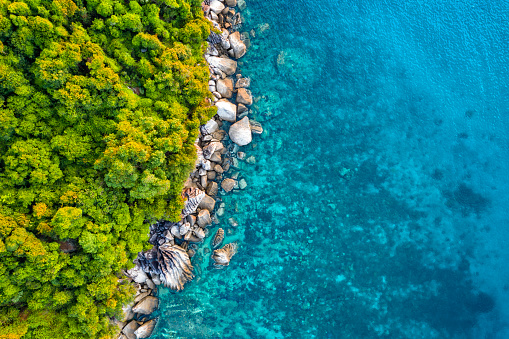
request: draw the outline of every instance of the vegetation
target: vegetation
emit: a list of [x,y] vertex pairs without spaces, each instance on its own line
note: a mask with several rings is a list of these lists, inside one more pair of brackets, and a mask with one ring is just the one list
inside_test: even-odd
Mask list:
[[176,219],[182,206],[180,192],[195,160],[194,142],[197,137],[198,126],[208,120],[214,112],[207,99],[208,68],[203,60],[204,42],[211,28],[203,17],[199,0],[124,1],[104,0],[0,0],[0,338],[109,338],[115,331],[108,318],[120,314],[122,305],[132,297],[132,289],[122,278],[120,270],[127,267],[147,242],[148,222],[159,218]]

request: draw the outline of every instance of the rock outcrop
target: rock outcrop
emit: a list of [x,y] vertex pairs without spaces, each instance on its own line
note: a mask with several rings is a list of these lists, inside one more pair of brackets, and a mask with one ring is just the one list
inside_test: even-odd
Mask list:
[[183,248],[177,245],[172,245],[167,243],[158,247],[159,261],[162,281],[165,286],[178,291],[183,290],[185,282],[191,281],[194,276],[192,272],[193,268],[188,253]]

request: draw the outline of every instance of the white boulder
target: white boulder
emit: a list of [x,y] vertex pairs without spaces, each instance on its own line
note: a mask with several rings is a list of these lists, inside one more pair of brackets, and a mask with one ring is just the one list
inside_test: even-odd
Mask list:
[[225,7],[223,3],[217,0],[213,0],[212,2],[211,0],[210,7],[211,11],[212,11],[217,14],[221,13]]
[[233,142],[240,146],[244,146],[248,144],[252,141],[252,137],[250,125],[248,117],[244,117],[244,118],[232,125],[229,130],[229,136]]
[[224,121],[235,122],[236,120],[236,105],[224,99],[221,99],[214,104],[218,108],[217,113],[221,119],[226,120]]

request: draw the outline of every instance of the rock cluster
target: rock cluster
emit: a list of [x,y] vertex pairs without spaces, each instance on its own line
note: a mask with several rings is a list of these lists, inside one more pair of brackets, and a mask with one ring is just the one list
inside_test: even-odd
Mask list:
[[[245,0],[207,0],[202,3],[204,14],[221,33],[212,32],[207,40],[208,46],[204,56],[209,65],[210,75],[208,85],[213,97],[213,103],[217,108],[216,116],[200,127],[200,134],[195,143],[197,158],[194,170],[185,184],[182,194],[184,206],[178,222],[160,220],[150,226],[149,242],[155,247],[145,252],[140,252],[135,262],[136,266],[125,274],[139,287],[134,304],[126,306],[126,317],[119,326],[122,330],[119,338],[146,338],[150,335],[156,323],[156,319],[144,321],[158,306],[157,285],[161,284],[177,291],[182,290],[186,282],[192,280],[194,276],[191,260],[198,247],[210,233],[208,227],[219,222],[217,218],[224,214],[225,207],[222,201],[215,215],[216,200],[220,195],[247,187],[246,179],[239,177],[239,161],[252,158],[239,151],[239,147],[247,145],[252,142],[252,134],[259,134],[263,132],[261,125],[248,117],[253,100],[250,90],[250,79],[241,75],[238,71],[238,64],[236,60],[244,56],[249,46],[249,34],[238,31],[242,24],[242,15],[233,8],[238,5],[241,10],[245,9]],[[229,243],[219,249],[225,237],[224,229],[219,228],[212,239],[211,246],[214,251],[211,257],[215,267],[226,267],[239,248],[237,243]]]
[[155,326],[157,321],[156,319],[146,320],[147,315],[149,315],[157,309],[160,300],[156,297],[157,289],[153,281],[148,277],[146,273],[137,266],[124,274],[133,281],[137,288],[137,292],[135,296],[134,301],[130,304],[124,305],[122,309],[123,313],[121,319],[112,319],[112,322],[116,324],[120,330],[119,339],[131,339],[148,338]]

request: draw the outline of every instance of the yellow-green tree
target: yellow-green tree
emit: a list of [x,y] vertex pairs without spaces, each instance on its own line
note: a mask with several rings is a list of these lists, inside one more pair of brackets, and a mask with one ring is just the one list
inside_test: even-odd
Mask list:
[[116,331],[109,321],[132,296],[132,291],[119,272],[131,265],[138,252],[144,249],[148,228],[147,222],[161,218],[176,219],[182,206],[180,195],[182,185],[193,165],[195,156],[193,144],[197,136],[199,124],[208,120],[215,111],[206,101],[208,72],[203,56],[205,39],[211,27],[202,16],[200,2],[186,0],[144,1],[2,0],[0,4],[0,329],[0,338],[108,338]]

